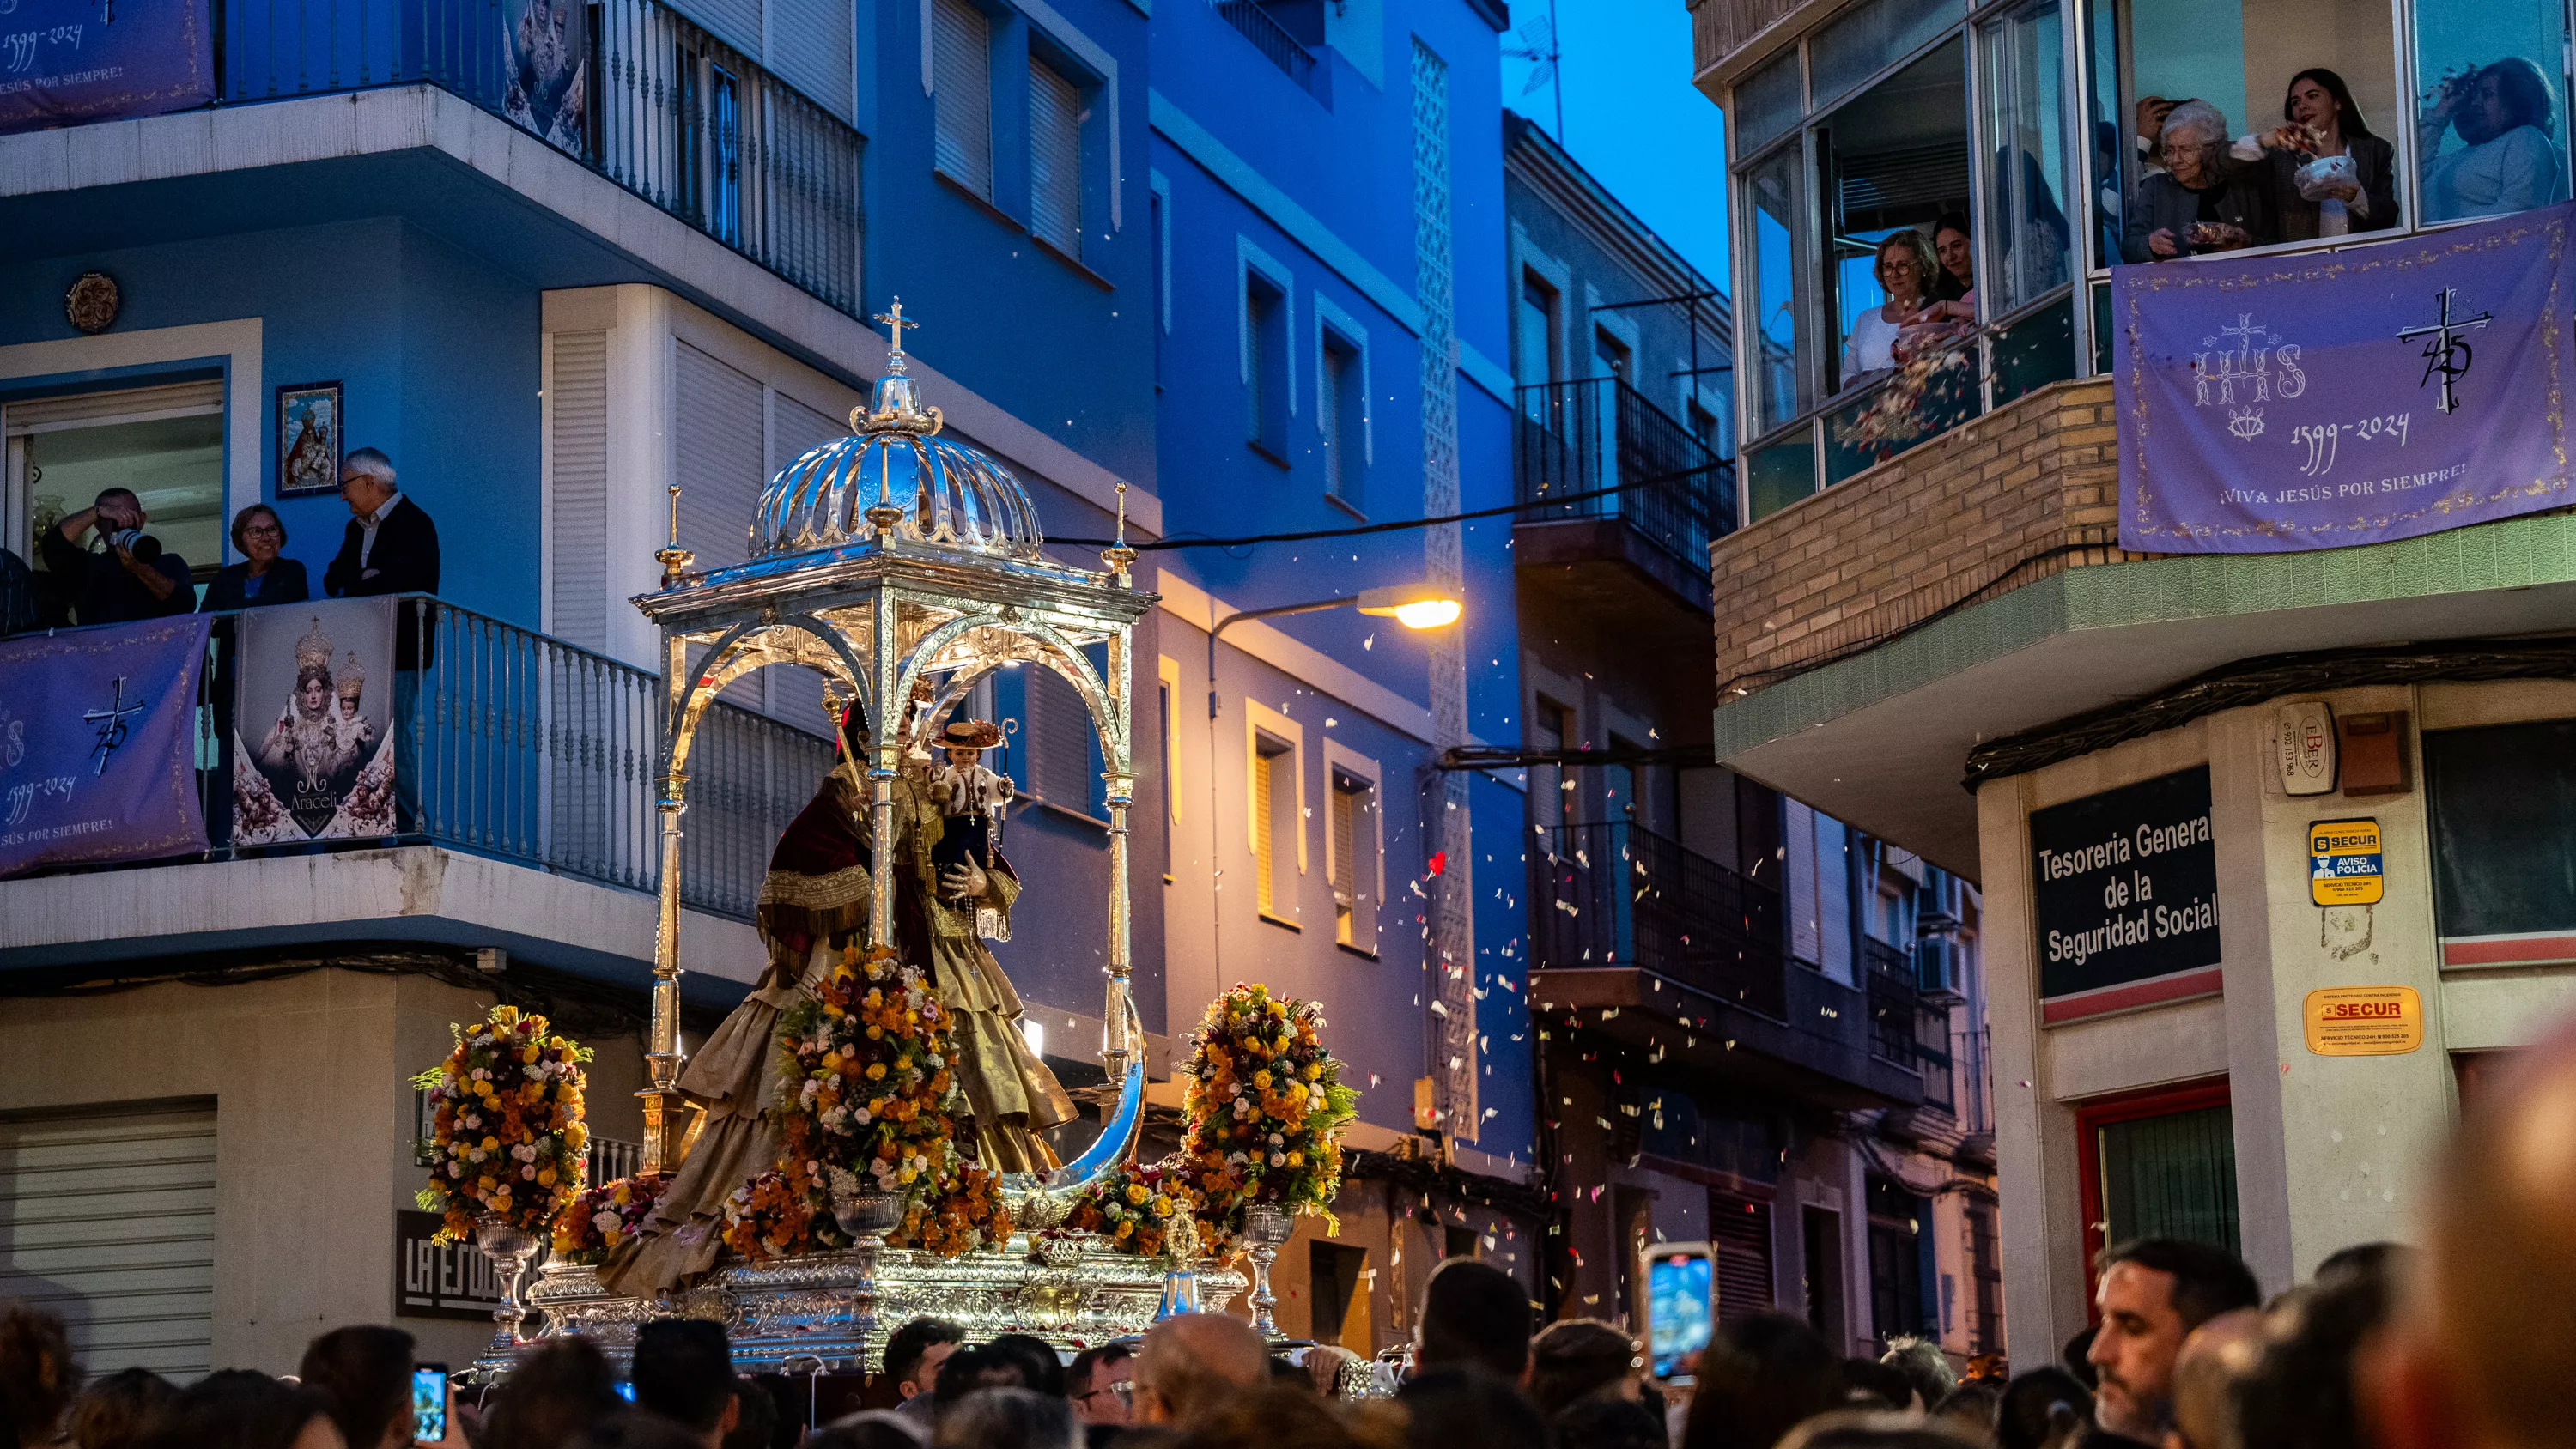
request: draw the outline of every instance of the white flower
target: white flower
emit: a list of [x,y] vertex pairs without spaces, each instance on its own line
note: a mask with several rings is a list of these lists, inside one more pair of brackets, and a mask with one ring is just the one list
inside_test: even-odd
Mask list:
[[519,1176],[524,1180],[534,1180],[537,1174],[536,1168],[532,1165],[521,1167]]
[[603,1232],[622,1226],[617,1213],[612,1209],[603,1208],[594,1215],[593,1226]]
[[850,1114],[856,1123],[863,1126],[869,1123],[872,1119],[872,1115],[866,1107],[850,1109]]
[[1268,1158],[1269,1165],[1275,1167],[1284,1166],[1284,1153],[1272,1152]]
[[463,1169],[460,1163],[451,1162],[447,1166],[447,1174],[452,1179],[461,1178]]
[[1271,1144],[1275,1146],[1280,1146],[1284,1145],[1284,1138],[1282,1133],[1275,1131],[1270,1133],[1268,1139]]

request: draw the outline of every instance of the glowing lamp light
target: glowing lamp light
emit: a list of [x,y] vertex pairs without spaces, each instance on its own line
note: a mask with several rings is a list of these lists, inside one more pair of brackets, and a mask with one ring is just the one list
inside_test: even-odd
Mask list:
[[1458,621],[1463,616],[1463,602],[1437,586],[1426,583],[1366,590],[1356,605],[1362,614],[1394,618],[1404,627],[1415,631],[1444,627]]

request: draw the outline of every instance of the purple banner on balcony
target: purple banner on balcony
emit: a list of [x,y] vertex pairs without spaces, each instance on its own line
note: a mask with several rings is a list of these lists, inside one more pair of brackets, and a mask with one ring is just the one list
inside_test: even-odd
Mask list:
[[158,858],[204,851],[208,845],[194,770],[198,687],[208,639],[207,616],[186,616],[136,625],[96,627],[0,642],[0,878],[42,867]]
[[0,133],[157,114],[206,104],[216,99],[211,26],[205,0],[0,0]]
[[2423,236],[2329,253],[2154,263],[2114,269],[2113,303],[2122,547],[2148,552],[2254,553],[2342,547],[2411,537],[2576,503],[2570,480],[2566,400],[2576,385],[2576,257],[2569,243],[2574,208],[2563,205]]

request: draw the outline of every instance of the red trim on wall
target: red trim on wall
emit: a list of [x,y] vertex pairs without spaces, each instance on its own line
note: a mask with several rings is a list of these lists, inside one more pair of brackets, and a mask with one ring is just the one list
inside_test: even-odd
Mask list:
[[2042,999],[2042,1023],[2048,1025],[2223,993],[2222,967],[2211,966],[2072,995]]
[[2576,960],[2576,934],[2542,933],[2534,934],[2457,938],[2446,938],[2441,941],[2442,965],[2447,968],[2462,967],[2558,964]]
[[2185,1084],[2153,1087],[2073,1103],[2078,1148],[2082,1246],[2088,1321],[2099,1322],[2094,1300],[2098,1256],[2107,1247],[2098,1145],[2098,1130],[2107,1125],[2231,1105],[2229,1080],[2222,1076]]

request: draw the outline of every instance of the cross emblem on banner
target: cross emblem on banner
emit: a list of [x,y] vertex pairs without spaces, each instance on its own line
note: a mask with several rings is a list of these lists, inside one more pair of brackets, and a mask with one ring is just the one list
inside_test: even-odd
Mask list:
[[123,675],[113,680],[111,703],[105,708],[86,711],[83,716],[84,722],[96,729],[97,737],[91,754],[95,757],[94,776],[102,776],[111,756],[124,742],[128,731],[126,718],[145,712],[144,706],[124,706],[122,702],[123,687],[127,681]]
[[2455,380],[2466,375],[2473,361],[2473,350],[2461,334],[2484,327],[2493,320],[2491,313],[2482,312],[2474,317],[2454,319],[2451,312],[2457,289],[2445,288],[2437,294],[2438,315],[2436,323],[2404,329],[2395,335],[2402,341],[2426,338],[2423,355],[2428,365],[2418,387],[2429,384],[2436,372],[2442,377],[2440,408],[2446,415],[2456,410]]

